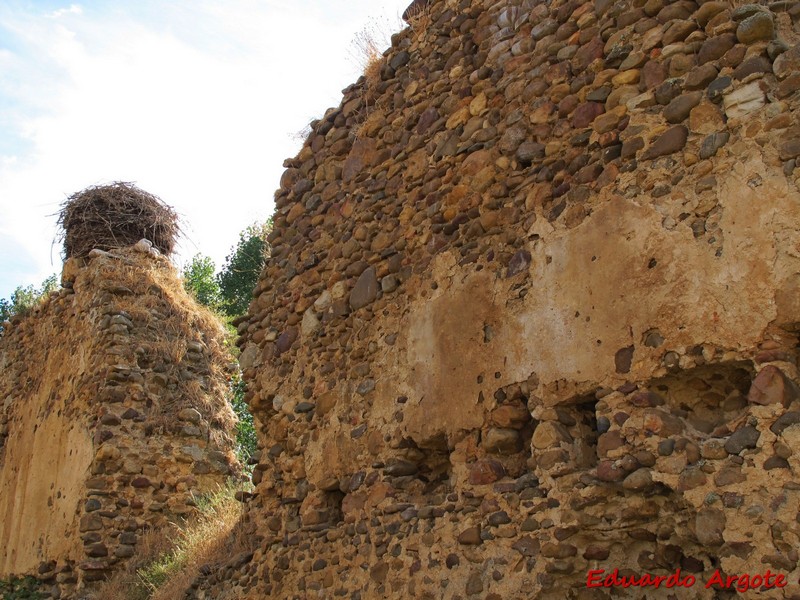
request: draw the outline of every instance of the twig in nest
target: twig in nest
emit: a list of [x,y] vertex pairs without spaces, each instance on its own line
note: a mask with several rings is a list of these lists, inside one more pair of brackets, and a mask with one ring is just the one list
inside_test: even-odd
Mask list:
[[64,257],[85,257],[93,249],[107,250],[131,245],[143,238],[149,239],[163,255],[171,255],[181,231],[178,214],[157,197],[142,190],[130,183],[116,182],[109,185],[90,187],[71,196],[62,204],[58,216],[58,224],[63,229],[56,240],[64,243]]

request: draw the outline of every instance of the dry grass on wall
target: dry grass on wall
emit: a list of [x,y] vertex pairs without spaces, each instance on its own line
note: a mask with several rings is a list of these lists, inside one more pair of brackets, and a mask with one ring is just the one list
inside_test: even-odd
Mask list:
[[112,578],[98,586],[90,597],[94,600],[176,600],[182,597],[203,568],[215,570],[237,555],[253,550],[250,539],[244,533],[241,521],[243,505],[233,497],[238,488],[232,485],[197,500],[198,512],[185,523],[174,524],[170,527],[147,531],[140,539],[137,545],[137,555],[127,563],[125,569],[114,574]]
[[382,73],[386,60],[383,51],[391,46],[393,35],[401,31],[407,24],[413,37],[419,39],[428,29],[432,21],[430,3],[426,2],[409,7],[402,19],[373,19],[360,31],[354,37],[351,44],[351,57],[361,70],[364,78],[363,88],[364,92],[362,105],[357,111],[351,127],[351,134],[355,140],[364,137],[370,116],[376,111],[385,110],[385,98],[382,98],[379,90],[382,79]]
[[[194,408],[222,434],[235,429],[236,418],[228,403],[222,401],[227,392],[222,383],[230,378],[231,359],[224,345],[225,334],[218,318],[206,308],[198,304],[184,289],[171,263],[164,257],[141,257],[140,253],[127,249],[113,250],[113,256],[92,259],[104,263],[95,271],[98,283],[118,291],[126,289],[133,293],[115,294],[115,308],[128,314],[133,322],[149,328],[149,333],[140,329],[139,347],[137,351],[139,359],[179,368],[187,364],[190,341],[201,342],[208,359],[203,361],[209,370],[192,377],[178,376],[179,389],[169,397],[181,402],[160,408],[170,416],[183,408]],[[232,440],[215,440],[223,447],[233,446]]]
[[404,16],[406,21],[413,32],[419,36],[430,26],[432,20],[431,17],[431,7],[430,3],[425,3],[412,6],[410,8]]
[[381,80],[381,70],[384,63],[383,50],[382,46],[387,42],[389,33],[385,26],[374,20],[370,25],[358,32],[352,42],[352,57],[363,73],[365,80],[365,88],[369,97],[374,97],[376,90]]

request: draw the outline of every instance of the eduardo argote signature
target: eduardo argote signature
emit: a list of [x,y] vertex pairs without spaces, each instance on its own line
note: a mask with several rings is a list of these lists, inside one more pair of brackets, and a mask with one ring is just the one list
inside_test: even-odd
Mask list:
[[[666,588],[691,588],[698,582],[692,574],[682,574],[680,568],[669,575],[652,575],[648,573],[641,575],[620,575],[618,569],[607,571],[600,569],[588,570],[586,584],[590,588],[638,587],[645,588],[658,588],[662,586]],[[774,573],[768,569],[763,573],[732,575],[723,575],[717,568],[707,582],[700,582],[707,589],[728,589],[735,590],[740,593],[756,589],[762,589],[784,588],[788,583],[784,574]]]

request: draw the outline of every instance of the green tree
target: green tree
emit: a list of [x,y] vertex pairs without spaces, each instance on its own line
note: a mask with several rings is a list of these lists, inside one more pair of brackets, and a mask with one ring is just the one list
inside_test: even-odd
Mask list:
[[188,265],[186,265],[183,271],[183,281],[184,287],[197,301],[197,302],[214,310],[218,308],[220,304],[220,288],[215,275],[215,265],[211,258],[200,254],[196,254]]
[[32,285],[24,287],[19,285],[8,299],[0,299],[0,331],[2,331],[2,322],[9,320],[15,315],[22,316],[26,315],[42,300],[51,292],[57,290],[59,287],[57,274],[53,274],[45,279],[40,287]]
[[[253,224],[240,233],[237,245],[231,249],[220,272],[214,275],[215,265],[209,257],[197,254],[183,270],[184,287],[200,303],[217,312],[225,323],[229,338],[227,346],[235,358],[235,346],[236,330],[230,322],[247,311],[255,287],[268,254],[267,236],[271,229],[271,219],[262,224]],[[227,399],[238,418],[236,437],[236,450],[240,461],[245,465],[257,450],[257,441],[253,418],[244,399],[245,385],[239,372],[232,378]]]
[[269,253],[269,247],[267,241],[267,235],[271,229],[272,223],[271,219],[262,224],[253,224],[240,233],[239,242],[230,254],[226,257],[225,264],[217,277],[221,295],[221,309],[228,317],[235,317],[246,313],[252,298],[252,294]]
[[[271,219],[262,224],[253,224],[240,233],[238,242],[226,258],[224,266],[217,276],[220,293],[220,309],[230,320],[245,313],[248,309],[257,282],[269,253],[267,238],[272,225]],[[238,373],[232,382],[229,398],[232,407],[239,420],[237,426],[237,453],[241,462],[245,464],[257,452],[257,440],[253,417],[244,399],[246,385]]]
[[247,404],[244,399],[245,391],[245,383],[238,374],[233,380],[229,399],[234,412],[238,417],[236,441],[237,445],[237,455],[239,459],[243,464],[247,464],[248,460],[255,455],[257,448],[257,440],[253,417]]

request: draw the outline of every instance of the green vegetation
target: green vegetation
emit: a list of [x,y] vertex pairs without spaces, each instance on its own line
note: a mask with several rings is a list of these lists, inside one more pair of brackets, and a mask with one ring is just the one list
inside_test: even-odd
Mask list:
[[249,459],[254,456],[257,450],[257,440],[253,417],[244,399],[245,391],[245,385],[238,374],[232,383],[230,401],[235,414],[238,418],[236,439],[237,447],[237,455],[242,463],[246,465]]
[[173,525],[173,530],[169,536],[162,530],[149,530],[137,546],[140,553],[109,580],[100,585],[93,597],[99,600],[173,600],[182,596],[202,567],[216,567],[238,553],[250,550],[251,539],[242,533],[240,519],[243,505],[236,499],[237,492],[247,492],[251,488],[243,489],[240,484],[231,483],[218,491],[194,498],[198,512],[186,522]]
[[0,580],[0,600],[39,600],[45,597],[39,590],[40,582],[30,575],[22,578],[13,578],[6,580]]
[[[194,571],[210,559],[223,560],[231,557],[227,552],[219,552],[221,544],[231,533],[241,513],[241,505],[235,498],[237,487],[230,485],[213,493],[196,498],[196,503],[199,513],[189,523],[176,527],[176,534],[173,547],[167,552],[157,557],[148,565],[138,570],[137,574],[142,587],[148,592],[147,598],[151,598],[161,589],[160,597],[165,597],[165,587],[168,582],[180,579],[181,572]],[[235,546],[236,540],[230,540]]]
[[51,292],[57,290],[59,286],[57,275],[53,274],[44,280],[41,286],[37,287],[30,285],[26,287],[18,286],[8,299],[0,299],[0,333],[2,330],[2,322],[9,320],[14,316],[25,316],[40,302]]
[[240,233],[239,241],[226,258],[225,263],[221,270],[215,274],[215,263],[208,257],[201,254],[195,255],[190,263],[184,268],[183,275],[185,289],[201,304],[219,313],[228,319],[233,319],[246,313],[255,287],[268,255],[267,235],[271,229],[271,220],[261,224],[252,224]]
[[221,299],[219,286],[215,274],[215,265],[211,258],[200,254],[196,254],[189,265],[184,268],[183,274],[184,288],[201,304],[215,310],[219,308]]
[[[215,263],[208,257],[198,253],[184,269],[183,274],[184,287],[199,303],[214,311],[227,326],[229,340],[228,347],[235,358],[236,348],[234,342],[236,332],[231,321],[247,312],[255,287],[268,255],[267,237],[273,223],[269,220],[265,223],[251,225],[241,232],[237,244],[226,258],[223,268],[215,274]],[[255,453],[257,448],[253,418],[244,400],[245,386],[238,373],[231,382],[229,400],[239,421],[237,427],[237,455],[244,465]]]
[[217,277],[220,291],[222,312],[230,317],[240,316],[246,313],[252,298],[252,293],[268,256],[268,247],[267,238],[273,223],[269,220],[262,224],[253,224],[241,232],[238,244],[226,258],[225,264]]

